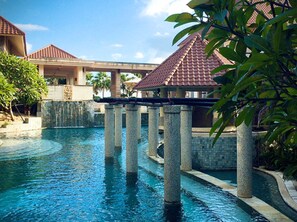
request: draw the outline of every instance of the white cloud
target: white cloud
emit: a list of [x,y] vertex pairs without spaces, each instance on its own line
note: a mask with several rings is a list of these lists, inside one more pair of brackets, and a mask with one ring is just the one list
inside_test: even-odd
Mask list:
[[77,58],[79,58],[85,60],[89,59],[88,58],[86,55],[82,55]]
[[40,25],[30,24],[14,24],[23,31],[47,31],[48,29],[49,28]]
[[150,63],[160,64],[161,63],[171,55],[171,52],[165,51],[159,51],[161,50],[151,48],[151,49],[148,50],[147,55],[148,53],[148,58],[147,62]]
[[116,43],[114,44],[112,44],[111,47],[116,48],[122,48],[124,46],[122,44]]
[[164,37],[169,36],[169,33],[167,32],[162,33],[160,32],[156,32],[154,35],[154,36],[159,37]]
[[168,15],[176,13],[187,12],[193,12],[193,10],[188,7],[187,4],[190,1],[188,0],[149,0],[145,1],[146,7],[142,10],[141,15],[146,16],[158,16],[162,14],[166,14]]
[[167,58],[161,57],[157,57],[149,59],[148,63],[160,64]]
[[32,44],[31,44],[27,42],[26,43],[26,48],[28,53],[30,53],[32,49]]
[[123,56],[123,55],[119,53],[115,53],[111,55],[113,59],[117,61],[118,60],[122,58]]
[[141,52],[136,52],[135,56],[133,56],[137,59],[141,59],[144,58],[144,54]]

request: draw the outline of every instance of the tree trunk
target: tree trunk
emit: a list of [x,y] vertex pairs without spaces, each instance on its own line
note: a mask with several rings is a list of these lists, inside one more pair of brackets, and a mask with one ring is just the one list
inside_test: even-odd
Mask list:
[[10,102],[9,107],[9,113],[12,121],[16,121],[15,120],[12,109],[12,102]]

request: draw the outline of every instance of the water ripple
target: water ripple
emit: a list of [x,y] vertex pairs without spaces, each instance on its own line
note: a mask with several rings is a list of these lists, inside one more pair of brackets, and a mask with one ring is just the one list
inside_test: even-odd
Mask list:
[[0,148],[0,161],[12,160],[29,158],[52,154],[62,149],[62,145],[59,143],[50,140],[38,139],[5,139],[2,144]]

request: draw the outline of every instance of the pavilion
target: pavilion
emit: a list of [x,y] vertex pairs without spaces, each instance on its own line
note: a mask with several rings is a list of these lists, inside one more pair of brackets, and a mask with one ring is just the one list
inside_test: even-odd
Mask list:
[[[145,91],[155,91],[160,92],[160,98],[174,97],[178,98],[193,97],[193,92],[197,92],[197,98],[205,98],[210,91],[212,91],[219,86],[213,79],[214,75],[211,75],[211,71],[215,68],[221,65],[231,63],[223,57],[217,52],[216,52],[208,58],[205,53],[205,48],[208,42],[202,39],[199,33],[188,36],[180,45],[179,49],[176,51],[154,70],[142,79],[135,87],[135,89]],[[208,110],[196,107],[193,111],[193,126],[211,126],[213,116],[205,116]],[[161,109],[160,118],[161,123],[163,114]],[[201,115],[195,115],[197,111]],[[222,74],[221,72],[216,75]]]

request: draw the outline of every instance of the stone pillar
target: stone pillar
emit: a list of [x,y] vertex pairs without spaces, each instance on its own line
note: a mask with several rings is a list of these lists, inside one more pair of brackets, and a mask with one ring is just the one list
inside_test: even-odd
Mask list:
[[180,145],[180,106],[164,106],[164,201],[166,205],[180,205],[180,188],[181,190],[180,183],[180,160],[181,154]]
[[[159,124],[160,126],[164,126],[164,111],[162,106],[160,109],[160,115]],[[168,93],[167,89],[162,88],[161,90],[160,88],[160,98],[168,98]]]
[[120,104],[114,106],[115,108],[115,147],[117,148],[121,148],[122,146],[122,107],[124,107]]
[[177,88],[176,93],[176,98],[185,98],[186,94],[185,90],[181,89],[182,88]]
[[141,140],[141,106],[138,106],[137,115],[137,137],[139,143]]
[[137,174],[138,168],[138,152],[137,148],[138,142],[136,134],[137,128],[137,111],[138,107],[134,105],[130,104],[126,105],[126,173],[129,174]]
[[192,170],[192,108],[193,107],[185,105],[181,107],[181,129],[180,127],[181,135],[181,170],[185,171],[189,171]]
[[149,121],[148,125],[149,129],[148,135],[149,149],[149,155],[152,156],[157,156],[158,137],[158,127],[159,111],[158,107],[149,107],[148,109],[149,117]]
[[116,70],[118,71],[112,71],[111,74],[111,89],[110,87],[111,93],[111,97],[116,98],[120,98],[121,94],[120,89],[120,70]]
[[251,125],[247,126],[244,122],[239,126],[237,128],[237,194],[239,197],[246,198],[251,198],[252,196],[252,154],[254,146],[253,142],[252,133],[252,127]]
[[105,159],[108,160],[112,160],[114,155],[115,137],[114,139],[115,134],[115,130],[114,111],[113,105],[105,105],[105,131],[104,129],[105,135]]
[[76,67],[76,76],[75,74],[76,78],[76,85],[86,85],[86,80],[84,78],[83,67]]
[[38,69],[39,73],[40,76],[44,77],[44,65],[38,65]]

